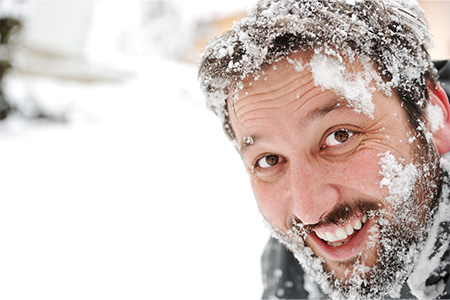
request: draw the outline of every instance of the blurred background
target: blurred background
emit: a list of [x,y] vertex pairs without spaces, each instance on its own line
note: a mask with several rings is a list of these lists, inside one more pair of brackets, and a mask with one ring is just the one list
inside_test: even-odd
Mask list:
[[[246,13],[251,0],[207,1],[106,1],[0,1],[0,212],[0,299],[172,299],[176,298],[215,299],[258,299],[261,295],[260,255],[269,235],[263,224],[238,155],[223,133],[218,119],[206,109],[197,81],[197,64],[201,50],[207,40],[228,28]],[[420,1],[429,17],[436,44],[431,53],[434,59],[448,59],[450,55],[450,1]]]

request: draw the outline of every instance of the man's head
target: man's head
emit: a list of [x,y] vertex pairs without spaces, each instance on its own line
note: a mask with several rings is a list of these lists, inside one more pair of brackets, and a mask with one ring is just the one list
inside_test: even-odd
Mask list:
[[261,0],[250,14],[221,36],[211,42],[204,53],[199,72],[202,87],[207,97],[208,106],[222,118],[226,130],[230,137],[235,138],[229,125],[226,108],[226,100],[234,82],[238,82],[251,74],[260,72],[263,67],[293,52],[309,50],[334,56],[339,59],[344,56],[354,60],[355,55],[364,56],[372,60],[388,86],[394,88],[406,106],[412,106],[407,112],[415,119],[427,96],[427,80],[434,85],[436,76],[426,48],[431,41],[424,17],[415,0],[362,1],[358,0],[297,1],[293,0],[272,1]]
[[[414,256],[422,249],[435,209],[442,177],[438,154],[450,151],[449,105],[444,93],[436,83],[435,72],[425,48],[428,32],[417,7],[398,1],[343,1],[261,1],[249,17],[233,27],[231,31],[211,43],[205,54],[200,70],[200,77],[211,108],[223,119],[227,133],[235,142],[250,175],[252,185],[260,210],[272,228],[275,235],[291,249],[307,271],[318,281],[326,292],[337,297],[352,295],[357,290],[367,296],[375,297],[400,287],[413,268]],[[442,121],[432,127],[427,117],[426,106],[441,112]]]

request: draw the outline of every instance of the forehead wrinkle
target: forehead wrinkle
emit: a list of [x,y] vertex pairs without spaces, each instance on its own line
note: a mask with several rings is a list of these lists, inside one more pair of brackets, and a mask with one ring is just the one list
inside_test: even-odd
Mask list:
[[313,87],[304,94],[301,98],[306,98],[297,108],[292,111],[290,115],[294,114],[298,111],[306,104],[312,101],[315,101],[316,98],[321,97],[321,98],[329,96],[336,97],[336,95],[327,89],[324,93],[320,88],[316,87]]
[[[261,120],[265,120],[268,118],[266,117],[251,117],[253,118],[248,118],[242,121],[241,124],[245,127],[251,127],[245,125],[248,124],[250,122],[253,122]],[[255,124],[250,123],[251,125],[251,126],[258,127],[271,127],[267,125],[266,124],[262,122],[260,123],[253,123]]]
[[[274,89],[273,88],[269,91],[263,91],[258,93],[248,93],[253,90],[258,90],[258,87],[254,87],[247,89],[246,93],[248,94],[239,99],[237,99],[235,105],[236,109],[242,110],[249,105],[256,104],[261,104],[266,102],[270,102],[276,100],[292,93],[312,81],[312,78],[305,78],[309,76],[307,73],[300,76],[297,76],[288,81],[283,85]],[[255,101],[251,101],[255,98],[258,99]]]
[[[249,110],[242,109],[243,106],[234,109],[234,113],[237,120],[242,124],[255,120],[267,118],[271,113],[276,111],[284,107],[288,107],[297,102],[300,101],[295,95],[298,90],[294,90],[280,98],[254,102],[245,104]],[[267,104],[262,107],[258,107],[257,105],[263,103]],[[311,79],[311,81],[304,84],[313,84]],[[271,101],[275,103],[274,105],[270,106]],[[315,88],[313,86],[311,89],[307,89],[309,91]],[[280,103],[276,100],[281,100]]]
[[[291,82],[285,79],[291,78],[293,74],[296,75],[291,81],[303,78],[304,77],[310,75],[310,71],[307,69],[298,71],[290,64],[286,62],[286,66],[280,65],[277,69],[273,70],[272,68],[265,70],[263,74],[257,75],[259,79],[257,81],[255,78],[256,75],[245,78],[242,83],[247,86],[247,90],[251,91],[259,89],[257,84],[261,82],[263,86],[270,82],[273,88],[273,91],[277,91],[282,89]],[[275,81],[271,80],[274,78],[278,80]]]
[[[295,90],[294,90],[285,96],[287,97],[288,96],[292,97],[292,100],[285,105],[288,106],[296,102],[299,102],[303,98],[310,92],[318,88],[314,83],[314,81],[312,77],[311,80],[305,83],[301,86],[300,86]],[[305,91],[300,92],[302,93],[301,97],[298,90],[303,89],[303,88],[307,91]],[[293,98],[292,96],[295,92],[295,96]]]
[[[293,110],[290,114],[291,115],[295,113],[299,110],[306,104],[321,94],[321,89],[319,88],[313,83],[311,87],[305,91],[303,91],[303,93],[297,100],[296,96],[289,104],[292,104],[298,102],[299,104],[297,108]],[[314,94],[312,95],[308,95],[312,93]]]

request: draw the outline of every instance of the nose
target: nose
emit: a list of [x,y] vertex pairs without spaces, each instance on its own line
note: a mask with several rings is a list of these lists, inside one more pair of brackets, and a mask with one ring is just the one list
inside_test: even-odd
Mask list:
[[302,164],[296,167],[291,164],[289,172],[289,177],[288,190],[290,203],[292,214],[306,225],[316,224],[339,203],[340,193],[336,185],[331,183],[331,177],[327,170],[322,167],[309,164]]

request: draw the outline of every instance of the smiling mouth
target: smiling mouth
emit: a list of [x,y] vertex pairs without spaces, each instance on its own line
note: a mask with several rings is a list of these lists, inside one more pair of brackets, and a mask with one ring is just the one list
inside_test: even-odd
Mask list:
[[[329,261],[342,262],[351,260],[361,253],[367,243],[370,233],[370,229],[376,224],[364,214],[360,214],[336,225],[334,224],[315,228],[307,235],[307,244],[312,247],[317,256],[321,256]],[[370,247],[374,247],[372,244]]]
[[320,238],[322,241],[326,242],[329,246],[336,247],[342,246],[352,239],[363,226],[367,220],[367,215],[363,214],[361,217],[355,218],[346,222],[340,226],[335,227],[331,229],[327,228],[316,229],[315,232],[316,236]]

